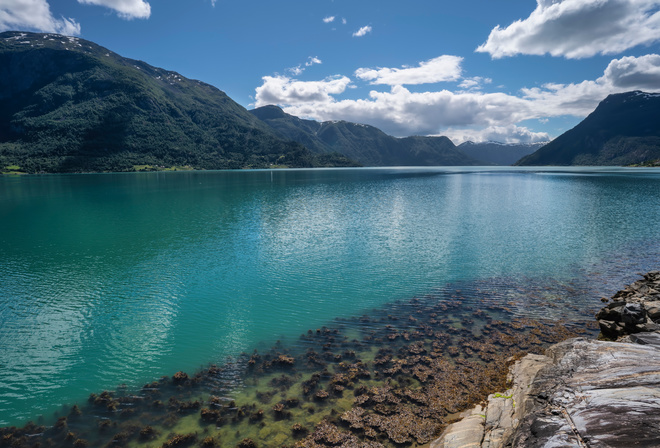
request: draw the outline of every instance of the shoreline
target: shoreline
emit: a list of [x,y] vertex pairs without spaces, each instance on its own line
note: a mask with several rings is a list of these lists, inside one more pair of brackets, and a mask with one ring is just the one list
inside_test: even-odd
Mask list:
[[631,446],[654,447],[660,439],[660,327],[660,271],[652,271],[615,294],[611,302],[596,314],[601,332],[597,340],[574,338],[549,347],[544,355],[527,355],[510,367],[509,388],[506,392],[489,395],[488,400],[463,413],[461,420],[447,427],[440,438],[430,444],[429,448],[452,448],[549,447],[560,446],[581,448],[588,447]]
[[[509,364],[506,359],[525,351],[534,351],[575,334],[554,320],[537,320],[516,316],[517,302],[498,303],[488,300],[488,291],[479,292],[480,302],[463,299],[461,291],[447,291],[443,297],[431,295],[404,301],[330,327],[311,329],[300,337],[298,353],[277,345],[267,352],[244,355],[232,364],[213,366],[190,377],[182,372],[146,385],[139,391],[106,391],[91,395],[88,403],[79,403],[49,426],[29,424],[22,428],[1,428],[0,435],[17,446],[70,446],[77,441],[79,446],[126,446],[144,447],[177,446],[198,446],[206,440],[207,446],[242,446],[244,439],[250,439],[257,447],[293,447],[355,446],[376,447],[403,446],[418,447],[430,443],[457,414],[504,385]],[[547,293],[549,298],[535,297],[535,303],[553,299],[552,293],[535,284],[529,296]],[[230,390],[232,382],[243,382],[245,387],[237,395]],[[517,283],[509,286],[512,299],[520,294]],[[584,332],[583,324],[570,323],[570,329]],[[504,294],[499,289],[491,294]]]

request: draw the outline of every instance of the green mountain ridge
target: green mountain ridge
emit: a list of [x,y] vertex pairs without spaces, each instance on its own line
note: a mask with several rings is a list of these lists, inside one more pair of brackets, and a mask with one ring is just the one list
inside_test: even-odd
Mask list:
[[641,164],[648,161],[660,158],[660,126],[658,120],[660,113],[660,94],[646,93],[638,91],[610,95],[598,105],[594,111],[575,127],[561,135],[535,152],[519,160],[516,165],[524,166],[555,165],[559,166],[580,165],[599,166]]
[[261,168],[277,165],[297,167],[349,165],[356,166],[354,162],[335,155],[315,156],[302,145],[279,137],[267,126],[217,88],[202,82],[188,79],[174,72],[154,67],[144,62],[122,57],[94,43],[78,38],[59,35],[21,32],[0,32],[0,171],[7,167],[26,172],[81,172],[133,170],[136,166],[187,166],[200,169]]
[[320,154],[337,152],[366,166],[471,166],[489,164],[471,157],[459,150],[448,137],[425,137],[417,136],[402,138],[393,137],[373,126],[342,121],[334,121],[320,122],[302,119],[286,113],[278,106],[268,105],[249,111],[256,117],[268,124],[284,138],[293,140],[305,146],[315,153]]

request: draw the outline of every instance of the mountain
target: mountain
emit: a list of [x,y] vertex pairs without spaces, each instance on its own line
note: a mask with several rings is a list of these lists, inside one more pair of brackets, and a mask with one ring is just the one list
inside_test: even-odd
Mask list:
[[184,166],[207,169],[266,167],[276,164],[298,167],[326,164],[351,164],[344,158],[327,155],[321,160],[300,144],[282,139],[272,129],[215,87],[139,61],[125,58],[86,40],[54,34],[0,32],[0,171],[52,172],[119,171],[158,166]]
[[455,165],[483,165],[484,163],[468,156],[459,149],[446,137],[419,137],[395,138],[372,126],[341,121],[320,122],[302,119],[286,113],[278,107],[270,105],[249,111],[256,117],[268,124],[284,138],[293,140],[305,146],[315,153],[320,154],[337,152],[366,166],[432,166]]
[[555,139],[532,154],[521,159],[515,165],[623,165],[634,164],[660,158],[660,123],[657,119],[660,115],[660,95],[635,91],[610,95],[598,105],[596,109],[579,124]]
[[500,165],[512,165],[521,158],[534,152],[546,143],[516,144],[508,144],[496,142],[486,142],[476,143],[468,140],[457,147],[470,157],[487,162],[491,164]]

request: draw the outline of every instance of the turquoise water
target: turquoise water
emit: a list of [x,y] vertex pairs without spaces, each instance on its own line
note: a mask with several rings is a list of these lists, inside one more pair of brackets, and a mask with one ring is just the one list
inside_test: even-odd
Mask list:
[[[0,177],[0,425],[18,424],[84,399],[91,393],[122,384],[134,387],[179,370],[189,371],[277,340],[294,344],[299,333],[324,325],[333,318],[358,315],[386,303],[423,294],[450,283],[502,278],[547,278],[568,282],[586,278],[595,294],[621,286],[635,271],[658,267],[660,248],[660,170],[612,168],[551,169],[471,168],[293,170]],[[522,305],[519,312],[542,313]]]

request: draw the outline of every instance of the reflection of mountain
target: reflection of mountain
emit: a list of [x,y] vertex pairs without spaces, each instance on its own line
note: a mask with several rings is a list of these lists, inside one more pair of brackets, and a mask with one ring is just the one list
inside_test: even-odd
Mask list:
[[298,142],[318,154],[339,153],[366,166],[466,166],[483,165],[483,162],[476,160],[462,152],[446,137],[419,137],[395,138],[372,126],[340,121],[319,122],[311,120],[304,120],[286,113],[276,106],[265,106],[249,111],[254,115],[274,128],[281,137]]
[[516,144],[507,144],[496,142],[486,142],[476,143],[468,140],[457,147],[469,156],[482,161],[487,162],[487,164],[504,165],[512,165],[521,158],[532,153],[546,143]]
[[516,165],[623,165],[639,163],[660,158],[660,127],[658,118],[660,114],[660,94],[652,94],[636,91],[626,93],[611,95],[601,102],[595,110],[579,124],[530,155],[520,160]]
[[87,40],[53,34],[6,32],[0,34],[0,171],[11,165],[13,170],[36,172],[124,171],[142,165],[172,166],[183,165],[207,169],[255,167],[268,167],[272,164],[300,167],[347,162],[327,156],[321,162],[300,144],[280,138],[266,125],[215,87],[139,61],[124,58]]

